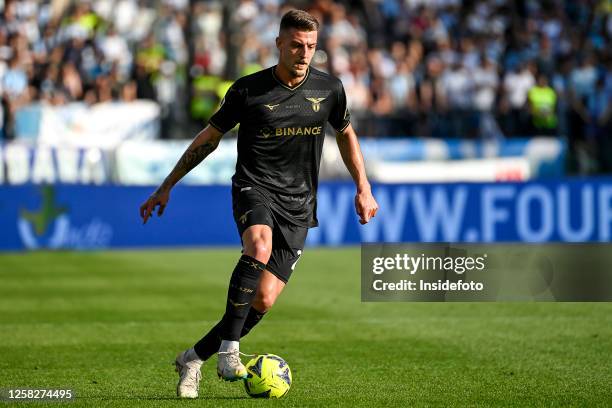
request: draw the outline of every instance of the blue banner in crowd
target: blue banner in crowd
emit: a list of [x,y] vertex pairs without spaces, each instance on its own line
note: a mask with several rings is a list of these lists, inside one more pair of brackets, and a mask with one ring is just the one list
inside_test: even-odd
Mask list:
[[[310,230],[308,240],[309,245],[339,245],[363,242],[567,242],[610,241],[612,233],[612,178],[519,183],[400,185],[373,185],[373,192],[381,207],[377,217],[367,226],[360,226],[354,211],[354,186],[349,183],[324,183],[319,188],[318,211],[320,227]],[[239,241],[231,211],[230,186],[176,187],[163,218],[154,217],[143,227],[138,212],[139,205],[153,190],[149,187],[88,186],[65,185],[50,186],[26,186],[0,187],[0,249],[7,250],[54,248],[90,249],[169,246],[238,245]]]

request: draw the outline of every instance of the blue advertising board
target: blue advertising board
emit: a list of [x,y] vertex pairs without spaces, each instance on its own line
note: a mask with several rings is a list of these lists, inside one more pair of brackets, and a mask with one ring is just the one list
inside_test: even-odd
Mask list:
[[143,226],[139,214],[139,206],[155,188],[148,187],[93,186],[71,185],[41,186],[22,186],[0,187],[0,249],[74,248],[78,249],[123,248],[149,246],[231,245],[240,243],[232,219],[229,186],[186,187],[180,186],[173,191],[169,205],[163,217],[155,217]]
[[555,181],[518,183],[485,183],[373,185],[373,193],[380,206],[380,210],[376,218],[366,226],[360,227],[352,213],[354,189],[350,185],[327,184],[319,191],[318,202],[320,228],[312,230],[309,235],[309,244],[337,244],[367,242],[567,242],[610,241],[612,229],[612,178]]
[[[361,227],[354,210],[354,186],[350,183],[322,183],[318,195],[318,215],[320,226],[310,230],[307,243],[311,245],[340,245],[364,242],[609,242],[612,234],[612,178],[583,179],[520,183],[396,184],[373,184],[373,191],[381,209],[371,223]],[[90,186],[67,185],[45,186],[0,186],[0,250],[11,250],[50,248],[67,248],[82,249],[213,245],[240,245],[231,211],[230,186],[178,186],[172,193],[171,200],[162,218],[155,217],[143,227],[138,212],[139,205],[152,191],[152,187]]]

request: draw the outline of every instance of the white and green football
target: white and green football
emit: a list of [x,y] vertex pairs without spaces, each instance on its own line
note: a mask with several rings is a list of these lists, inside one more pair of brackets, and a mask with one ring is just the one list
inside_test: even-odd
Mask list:
[[286,395],[290,388],[292,381],[291,372],[287,363],[279,356],[272,354],[263,354],[257,356],[249,361],[246,365],[247,373],[247,377],[244,381],[246,391],[251,397],[258,398],[280,398]]

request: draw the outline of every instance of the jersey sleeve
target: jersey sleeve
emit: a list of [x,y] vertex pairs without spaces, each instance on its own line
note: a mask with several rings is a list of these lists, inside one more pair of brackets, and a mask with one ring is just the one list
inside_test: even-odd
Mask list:
[[338,80],[338,88],[336,92],[336,103],[331,112],[328,121],[336,131],[340,133],[345,130],[350,123],[350,113],[348,109],[345,91],[342,83]]
[[240,122],[240,114],[243,110],[244,102],[244,96],[242,92],[235,83],[234,83],[226,93],[217,112],[209,119],[209,124],[221,132],[224,133],[230,130]]

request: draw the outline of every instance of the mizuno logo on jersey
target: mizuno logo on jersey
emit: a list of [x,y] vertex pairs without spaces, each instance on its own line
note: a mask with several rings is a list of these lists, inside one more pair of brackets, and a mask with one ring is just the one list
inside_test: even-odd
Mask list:
[[272,111],[281,104],[270,105],[272,104],[264,104],[265,108],[266,107],[271,111]]
[[304,98],[312,103],[312,108],[314,112],[318,112],[320,109],[320,103],[326,99],[327,98],[320,98],[306,97]]

